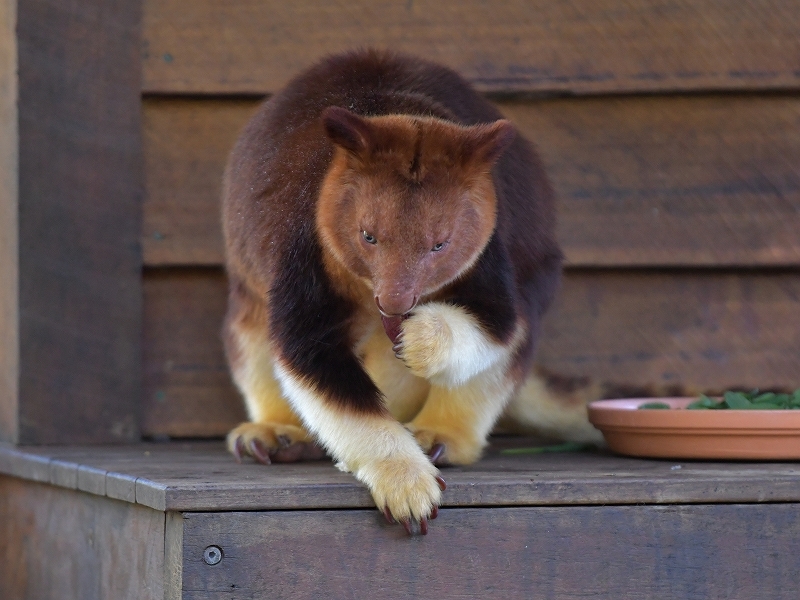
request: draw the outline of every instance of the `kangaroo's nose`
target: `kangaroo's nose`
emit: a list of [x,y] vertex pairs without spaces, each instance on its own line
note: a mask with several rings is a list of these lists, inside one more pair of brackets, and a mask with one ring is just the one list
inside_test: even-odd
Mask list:
[[405,315],[414,308],[418,300],[417,296],[410,292],[396,292],[392,293],[388,293],[375,296],[375,302],[380,311],[383,315],[392,317]]

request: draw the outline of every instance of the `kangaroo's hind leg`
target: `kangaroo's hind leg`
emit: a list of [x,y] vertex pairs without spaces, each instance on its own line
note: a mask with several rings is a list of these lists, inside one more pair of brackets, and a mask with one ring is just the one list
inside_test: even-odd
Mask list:
[[267,312],[265,302],[260,301],[240,283],[232,281],[228,308],[223,331],[226,353],[234,382],[243,396],[250,421],[237,425],[227,436],[228,449],[239,459],[244,455],[249,455],[259,462],[265,463],[320,459],[325,456],[324,451],[316,445],[303,426],[300,419],[288,404],[274,375],[274,363],[269,341]]

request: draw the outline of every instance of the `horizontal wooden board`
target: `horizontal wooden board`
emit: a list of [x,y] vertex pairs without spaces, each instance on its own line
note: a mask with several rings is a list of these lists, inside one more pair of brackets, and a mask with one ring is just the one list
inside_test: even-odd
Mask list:
[[[29,447],[21,449],[0,443],[0,473],[74,489],[63,474],[69,472],[105,474],[107,496],[166,511],[294,510],[368,508],[375,507],[368,490],[353,477],[336,469],[330,460],[265,466],[247,460],[238,465],[221,442],[193,441],[106,447]],[[529,437],[495,436],[480,462],[464,467],[447,467],[442,473],[447,483],[442,505],[448,507],[603,505],[701,503],[755,503],[800,502],[800,467],[795,463],[750,463],[648,460],[617,457],[603,451],[503,455],[503,448],[522,448],[542,444]],[[111,482],[134,481],[134,495],[121,496]],[[103,495],[99,488],[83,490],[96,495]]]
[[267,93],[275,91],[297,72],[327,53],[369,45],[416,53],[457,69],[483,90],[587,93],[664,90],[797,88],[800,81],[800,5],[793,0],[749,0],[732,4],[726,0],[673,0],[655,3],[644,0],[550,0],[490,2],[479,0],[343,1],[307,0],[300,2],[248,0],[233,3],[210,0],[144,0],[144,27],[143,90],[150,93]]
[[144,393],[141,428],[144,435],[167,435],[183,437],[224,435],[231,428],[246,418],[242,402],[231,382],[224,356],[221,339],[221,325],[227,297],[224,277],[219,269],[184,271],[176,270],[147,270],[144,277]]
[[3,559],[0,563],[0,597],[21,600],[90,600],[117,599],[163,600],[165,596],[163,577],[164,567],[164,514],[152,509],[10,477],[0,476],[0,534],[3,540]]
[[[578,99],[499,104],[501,108],[539,148],[560,200],[559,236],[569,264],[577,266],[755,266],[800,265],[800,121],[800,96],[700,96]],[[145,182],[143,246],[145,262],[150,265],[220,264],[223,260],[218,201],[225,159],[240,129],[257,105],[252,101],[149,99],[144,104]]]
[[220,199],[225,162],[241,129],[258,104],[254,101],[218,100],[189,101],[181,100],[148,99],[143,102],[143,125],[145,176],[145,189],[142,243],[145,265],[194,264],[198,265],[221,264],[223,258],[222,235],[220,223]]
[[[184,514],[183,526],[183,599],[210,600],[234,592],[238,599],[259,599],[267,589],[273,597],[303,599],[330,597],[345,599],[378,598],[386,599],[429,598],[446,599],[523,598],[584,599],[589,597],[640,600],[705,600],[710,598],[790,600],[797,597],[796,579],[792,576],[800,567],[800,516],[796,505],[732,506],[627,507],[580,507],[444,509],[426,537],[408,538],[400,527],[382,524],[376,511],[257,512]],[[202,559],[203,550],[212,544],[222,548],[222,562],[210,567]]]
[[[553,372],[571,376],[588,376],[617,386],[663,387],[677,385],[700,390],[719,390],[730,386],[800,388],[800,325],[800,273],[711,273],[568,271],[559,297],[546,317],[539,355],[539,362]],[[219,333],[225,306],[226,286],[223,272],[213,269],[147,270],[144,281],[145,369],[144,433],[151,435],[193,436],[223,435],[243,418],[241,403],[227,373]]]

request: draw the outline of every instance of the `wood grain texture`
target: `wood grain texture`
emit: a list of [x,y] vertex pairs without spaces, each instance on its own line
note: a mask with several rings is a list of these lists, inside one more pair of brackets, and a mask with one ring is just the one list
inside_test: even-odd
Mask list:
[[16,0],[0,0],[0,440],[15,441],[17,436],[19,357],[18,319],[18,139],[17,84]]
[[25,600],[99,600],[112,598],[116,600],[162,600],[164,596],[164,514],[144,507],[0,475],[0,536],[4,542],[0,547],[0,598]]
[[220,198],[224,166],[238,134],[259,103],[253,101],[227,100],[190,101],[152,98],[143,102],[143,135],[145,190],[142,241],[145,263],[151,265],[197,265],[222,264],[222,243]]
[[165,528],[165,579],[164,583],[165,591],[164,600],[182,600],[182,594],[183,548],[183,515],[169,511],[166,515]]
[[720,89],[796,89],[800,80],[800,7],[792,0],[751,0],[733,5],[725,0],[673,0],[655,3],[638,0],[523,1],[492,3],[478,0],[437,2],[430,0],[353,2],[312,0],[288,2],[249,0],[233,3],[179,0],[145,0],[144,5],[144,91],[150,93],[270,93],[282,86],[292,75],[325,54],[365,45],[371,45],[413,52],[456,68],[483,90],[587,93],[633,91]]
[[[446,507],[602,505],[708,503],[755,503],[800,502],[800,466],[794,463],[752,463],[648,460],[619,457],[600,451],[553,454],[502,454],[503,448],[541,445],[541,440],[508,436],[493,437],[482,461],[467,467],[448,467],[442,471],[448,487],[442,499]],[[221,442],[173,442],[111,447],[29,447],[23,451],[0,444],[0,473],[69,488],[72,483],[53,477],[53,463],[81,472],[89,469],[106,472],[106,497],[115,497],[109,483],[124,478],[135,483],[135,496],[118,498],[161,511],[199,511],[348,509],[375,507],[369,493],[355,478],[336,469],[330,461],[264,466],[248,461],[238,465]]]
[[[797,594],[795,574],[800,566],[800,516],[796,505],[635,507],[568,507],[468,509],[444,509],[426,537],[408,538],[401,527],[383,524],[376,511],[184,514],[184,542],[183,599],[207,600],[229,594],[243,600],[269,596],[281,598],[401,599],[412,598],[554,598],[565,600],[591,597],[639,600],[706,600],[710,598],[792,600]],[[201,561],[203,549],[212,544],[221,547],[224,558],[212,567]]]
[[225,278],[219,269],[193,270],[146,270],[144,278],[144,373],[141,428],[144,435],[165,435],[184,437],[225,435],[228,430],[246,419],[243,403],[233,385],[226,364],[221,339],[221,327],[227,299]]
[[139,439],[137,409],[140,393],[141,349],[141,260],[139,247],[141,202],[140,36],[140,6],[137,2],[97,0],[75,3],[55,3],[45,0],[25,0],[18,2],[19,98],[19,316],[20,354],[18,437],[19,443],[98,442],[125,441]]
[[[619,386],[681,386],[697,390],[720,390],[735,386],[796,389],[800,384],[797,365],[800,360],[800,277],[795,273],[755,273],[577,271],[569,271],[556,301],[546,317],[537,362],[557,373],[578,377],[587,376]],[[143,426],[148,435],[196,436],[223,435],[244,417],[240,399],[230,382],[219,336],[227,291],[222,272],[213,269],[147,270],[145,280],[145,396]]]
[[512,103],[502,105],[503,112],[537,143],[560,198],[559,233],[570,266],[612,266],[734,266],[759,267],[800,265],[800,140],[800,98],[793,96],[697,96],[691,97],[596,98],[584,100],[550,101],[538,104]]
[[800,384],[800,324],[795,316],[800,314],[800,278],[797,273],[708,273],[582,271],[568,274],[558,298],[545,318],[538,360],[550,370],[566,375],[588,375],[607,382],[640,385],[663,385],[680,384],[690,389],[722,390],[734,387],[796,389]]
[[[538,146],[560,201],[558,235],[570,266],[800,266],[800,149],[800,99],[794,96],[694,96],[569,99],[523,102],[501,102],[498,107]],[[146,194],[142,244],[147,265],[221,264],[223,259],[219,211],[219,193],[225,160],[238,132],[256,107],[255,101],[149,99],[144,103],[144,133]]]

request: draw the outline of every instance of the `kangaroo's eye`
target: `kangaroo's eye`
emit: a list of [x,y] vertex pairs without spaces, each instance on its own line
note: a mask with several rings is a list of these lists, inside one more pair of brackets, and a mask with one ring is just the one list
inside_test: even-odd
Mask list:
[[364,231],[366,230],[362,231],[362,236],[364,240],[368,243],[373,245],[377,243],[377,239],[366,231]]
[[434,252],[438,252],[440,251],[446,246],[448,242],[439,242],[432,247],[431,251]]

